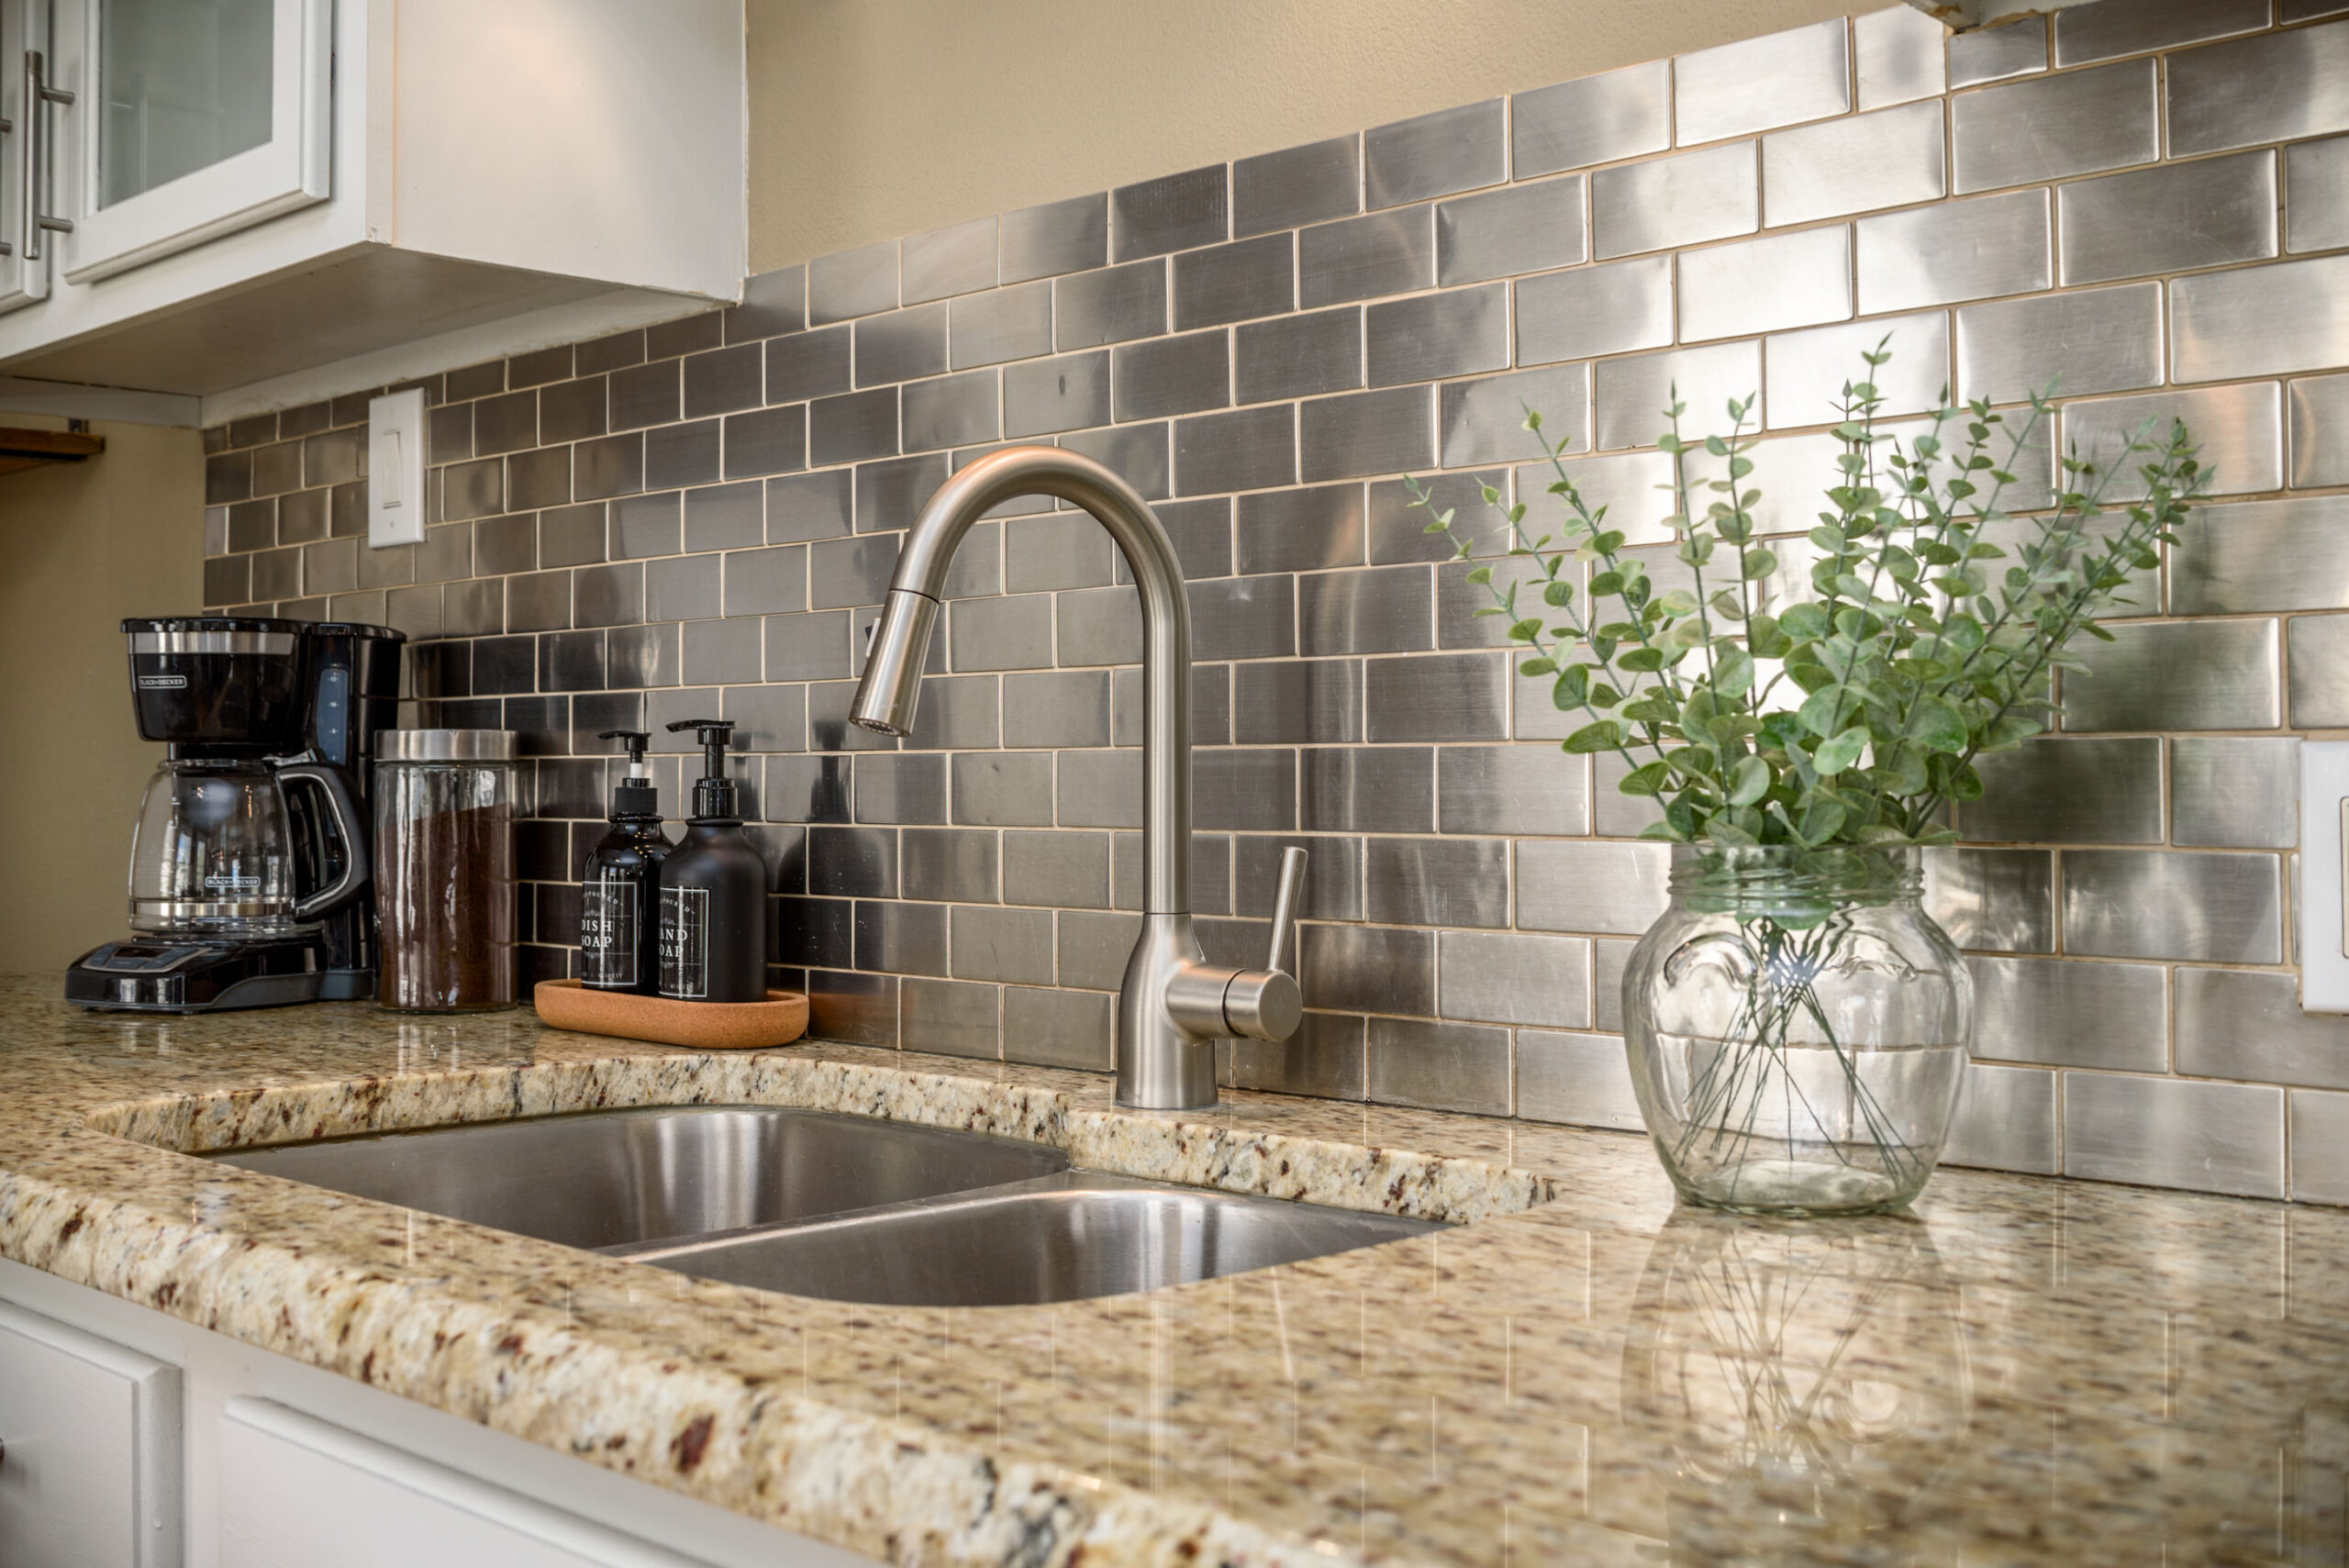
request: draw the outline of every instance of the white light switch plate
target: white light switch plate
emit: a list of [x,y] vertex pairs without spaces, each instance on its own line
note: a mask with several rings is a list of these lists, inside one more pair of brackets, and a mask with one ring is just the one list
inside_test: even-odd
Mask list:
[[2349,742],[2303,740],[2300,744],[2299,959],[2301,971],[2301,1006],[2307,1012],[2349,1013],[2349,920],[2344,920],[2344,896],[2349,895],[2349,877],[2344,876],[2344,820],[2349,818]]
[[368,544],[374,549],[423,542],[425,521],[425,402],[423,389],[413,388],[372,399],[369,407],[369,442]]

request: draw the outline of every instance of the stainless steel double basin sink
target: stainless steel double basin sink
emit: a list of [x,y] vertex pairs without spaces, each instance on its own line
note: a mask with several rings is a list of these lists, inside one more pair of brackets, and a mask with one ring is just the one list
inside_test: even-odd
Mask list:
[[1074,1170],[1061,1150],[990,1136],[807,1110],[761,1106],[687,1106],[606,1111],[371,1135],[219,1153],[224,1164],[707,1278],[807,1296],[893,1306],[966,1307],[1038,1304],[1152,1290],[1342,1251],[1442,1229],[1435,1223]]

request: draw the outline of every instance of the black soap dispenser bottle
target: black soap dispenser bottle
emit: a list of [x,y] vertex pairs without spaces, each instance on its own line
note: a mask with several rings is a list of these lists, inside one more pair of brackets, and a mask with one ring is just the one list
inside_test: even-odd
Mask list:
[[725,773],[725,753],[734,724],[724,719],[686,719],[667,726],[672,732],[693,729],[705,751],[704,774],[696,784],[685,836],[662,864],[660,872],[660,995],[669,998],[729,1003],[765,1000],[766,862],[741,826],[737,785]]
[[658,994],[660,975],[660,868],[672,848],[662,831],[657,792],[644,757],[651,737],[643,731],[602,731],[599,740],[622,741],[628,753],[627,775],[614,787],[608,830],[589,851],[584,869],[581,929],[581,983],[587,988],[647,995]]

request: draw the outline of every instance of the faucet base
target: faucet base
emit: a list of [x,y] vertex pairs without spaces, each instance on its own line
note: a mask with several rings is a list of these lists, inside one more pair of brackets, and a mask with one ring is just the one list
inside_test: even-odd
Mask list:
[[1176,1020],[1169,1009],[1170,992],[1183,974],[1206,963],[1189,913],[1148,913],[1126,970],[1117,1009],[1117,1104],[1121,1107],[1161,1110],[1203,1109],[1218,1104],[1215,1036],[1197,1034]]

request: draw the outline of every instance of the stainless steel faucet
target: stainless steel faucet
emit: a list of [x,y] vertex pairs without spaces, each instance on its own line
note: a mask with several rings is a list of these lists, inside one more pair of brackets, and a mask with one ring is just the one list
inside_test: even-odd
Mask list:
[[1301,1017],[1301,995],[1287,963],[1307,852],[1292,847],[1284,854],[1269,960],[1263,969],[1240,969],[1207,963],[1189,914],[1191,833],[1191,648],[1187,600],[1177,559],[1163,525],[1131,486],[1099,462],[1059,448],[1027,446],[1001,450],[964,466],[930,496],[907,532],[850,717],[873,732],[902,737],[912,729],[925,657],[955,550],[970,527],[986,512],[1014,498],[1045,495],[1075,504],[1100,522],[1119,546],[1139,587],[1144,629],[1143,928],[1125,971],[1116,1023],[1117,1103],[1152,1110],[1197,1108],[1217,1103],[1214,1041],[1238,1036],[1275,1042],[1293,1035]]

